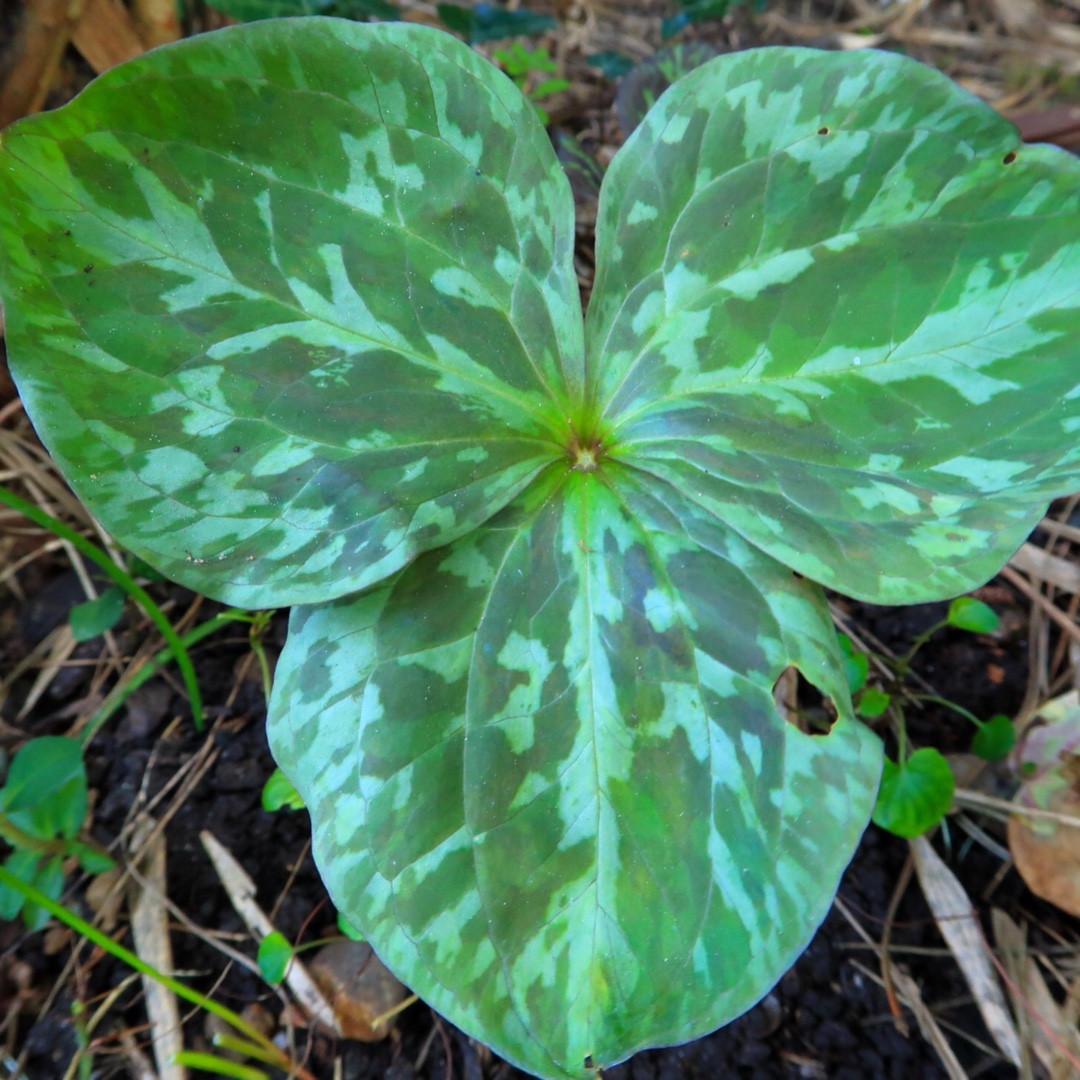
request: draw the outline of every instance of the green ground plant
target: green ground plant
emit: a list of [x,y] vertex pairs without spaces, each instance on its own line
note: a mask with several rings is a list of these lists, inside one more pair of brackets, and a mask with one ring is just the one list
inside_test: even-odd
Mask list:
[[[34,887],[52,900],[59,900],[64,888],[69,859],[89,873],[100,873],[113,867],[113,860],[96,844],[81,835],[88,806],[87,782],[80,743],[69,738],[46,736],[27,741],[13,756],[0,792],[0,835],[13,849],[2,865],[9,874]],[[50,912],[8,885],[0,884],[0,919],[13,920],[21,914],[25,925],[33,931],[42,928],[48,920]]]
[[[605,172],[596,227],[596,277],[587,315],[580,313],[571,191],[534,107],[505,76],[454,38],[420,26],[297,19],[228,29],[154,52],[104,75],[67,108],[14,125],[0,139],[0,277],[11,367],[29,416],[75,490],[116,539],[170,578],[242,609],[294,606],[268,712],[272,750],[312,814],[316,857],[336,906],[408,986],[511,1061],[544,1078],[583,1077],[646,1046],[686,1041],[732,1019],[764,994],[811,939],[874,807],[882,768],[882,743],[857,717],[822,586],[877,604],[913,603],[964,594],[993,576],[1056,497],[1080,486],[1080,164],[1060,150],[1022,146],[1013,127],[938,73],[894,54],[769,48],[718,57],[688,73],[659,99]],[[793,666],[830,703],[832,726],[809,735],[778,712],[773,686]]]
[[[41,911],[46,918],[54,917],[84,939],[141,975],[151,978],[183,1000],[222,1019],[236,1034],[216,1034],[213,1045],[253,1058],[300,1080],[315,1080],[309,1072],[256,1027],[212,997],[202,994],[143,960],[39,887],[4,867],[0,867],[0,888],[20,897],[25,907]],[[215,1074],[237,1077],[241,1080],[269,1080],[269,1074],[263,1070],[245,1066],[213,1054],[183,1050],[174,1059],[174,1065],[185,1065]]]
[[[998,713],[985,722],[958,704],[935,695],[908,691],[903,685],[917,654],[936,633],[948,627],[989,635],[999,627],[998,617],[988,605],[972,597],[960,597],[951,602],[945,617],[920,634],[902,657],[896,659],[856,650],[847,635],[841,635],[840,644],[856,715],[873,722],[884,716],[889,719],[899,744],[895,759],[886,757],[873,815],[874,823],[907,839],[923,834],[941,822],[952,803],[955,776],[944,756],[935,748],[927,747],[911,750],[908,743],[904,704],[933,703],[960,715],[975,727],[970,752],[991,762],[1006,758],[1015,744],[1015,728],[1009,717]],[[871,659],[888,672],[887,688],[867,685]]]
[[567,79],[560,77],[551,77],[559,69],[544,46],[531,50],[515,40],[508,48],[494,50],[493,57],[520,90],[536,107],[541,120],[546,126],[550,121],[549,113],[538,103],[546,98],[566,90],[570,85]]

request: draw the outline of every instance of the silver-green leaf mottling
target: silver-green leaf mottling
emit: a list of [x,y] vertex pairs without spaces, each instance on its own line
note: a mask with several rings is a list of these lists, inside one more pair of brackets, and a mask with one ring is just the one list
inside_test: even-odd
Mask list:
[[581,312],[572,264],[573,210],[569,189],[533,109],[508,81],[462,44],[429,29],[399,25],[369,27],[318,18],[229,30],[154,52],[92,84],[73,106],[4,132],[0,175],[2,266],[13,372],[44,440],[79,494],[107,528],[163,572],[226,602],[257,607],[324,600],[378,581],[424,550],[470,531],[516,494],[544,465],[561,456],[570,398],[581,395]]
[[[471,536],[420,558],[385,588],[324,606],[295,608],[277,677],[270,729],[275,756],[290,764],[315,822],[316,857],[333,898],[404,981],[468,1030],[481,1032],[515,1063],[545,1076],[585,1076],[584,1061],[610,1065],[644,1046],[688,1040],[735,1016],[763,994],[802,950],[829,907],[840,867],[836,854],[857,842],[880,770],[880,742],[852,717],[834,630],[819,586],[802,581],[660,483],[615,466],[602,478],[554,467],[539,484]],[[777,714],[772,685],[791,664],[836,702],[841,717],[827,737],[806,735]]]
[[886,53],[840,54],[764,49],[724,58],[692,72],[660,101],[608,170],[598,224],[597,281],[587,325],[591,409],[620,457],[669,481],[767,552],[833,588],[876,602],[913,602],[965,592],[989,578],[1030,532],[1050,497],[1076,485],[1080,404],[1077,336],[1080,331],[1080,189],[1075,158],[1052,147],[1021,147],[1015,128],[936,72]]
[[[585,1077],[643,1047],[687,1040],[740,1015],[782,975],[820,922],[875,803],[881,744],[856,720],[821,585],[889,604],[950,596],[985,581],[1004,563],[1052,498],[1080,486],[1080,164],[1060,150],[1022,146],[1013,127],[937,73],[896,55],[767,48],[713,59],[671,88],[615,157],[601,190],[595,286],[586,320],[577,301],[572,197],[535,110],[501,74],[454,39],[422,27],[297,18],[205,35],[113,70],[62,110],[20,123],[0,136],[0,278],[10,362],[29,414],[77,492],[119,540],[182,583],[234,604],[296,605],[269,709],[272,748],[312,813],[317,858],[337,907],[402,978],[464,1029],[539,1077]],[[775,681],[792,666],[820,693],[831,728],[810,734],[774,704]]]

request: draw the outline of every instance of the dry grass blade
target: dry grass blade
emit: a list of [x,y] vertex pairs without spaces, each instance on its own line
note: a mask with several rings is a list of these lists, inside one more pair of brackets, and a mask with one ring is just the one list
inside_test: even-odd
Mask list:
[[1066,614],[1058,608],[1023,576],[1007,565],[1001,570],[1001,577],[1019,590],[1041,608],[1043,612],[1073,639],[1080,641],[1080,626]]
[[159,1080],[145,1055],[136,1043],[134,1037],[130,1031],[126,1030],[120,1033],[121,1051],[128,1068],[130,1080]]
[[[73,636],[69,625],[65,623],[58,627],[48,635],[32,653],[33,662],[37,662],[39,654],[44,653],[44,663],[16,717],[17,722],[24,720],[32,711],[46,691],[61,668],[70,658],[77,644]],[[13,682],[15,677],[5,681]]]
[[1005,913],[995,908],[992,912],[995,939],[1004,953],[1003,962],[1013,983],[1009,988],[1014,1000],[1015,1010],[1023,1034],[1025,1050],[1029,1044],[1052,1080],[1070,1080],[1080,1074],[1080,1034],[1051,995],[1034,960],[1026,951],[1024,931]]
[[1026,958],[1026,933],[1001,910],[995,907],[991,913],[994,940],[999,950],[1007,988],[1012,1002],[1020,1044],[1021,1055],[1019,1080],[1034,1080],[1031,1061],[1033,1046],[1033,1019],[1020,990]]
[[[155,821],[144,817],[141,830],[134,839],[134,846],[139,848],[138,864],[141,882],[132,885],[129,894],[132,936],[137,955],[160,972],[171,975],[174,967],[167,911],[164,899],[166,887],[165,850],[164,834],[155,831]],[[174,1062],[175,1055],[183,1050],[182,1030],[178,1004],[175,996],[169,988],[144,975],[142,981],[151,1030],[152,1044],[160,1080],[187,1080],[188,1073],[185,1067]]]
[[1030,576],[1049,583],[1070,594],[1080,593],[1080,567],[1074,562],[1055,555],[1044,549],[1030,543],[1024,543],[1008,562],[1010,566]]
[[1080,544],[1080,527],[1070,525],[1064,522],[1060,522],[1049,516],[1043,519],[1037,527],[1038,531],[1047,533],[1053,538],[1061,538]]
[[1007,1059],[1019,1068],[1021,1057],[1019,1038],[995,972],[989,948],[970,900],[960,883],[923,836],[909,841],[916,869],[924,895],[942,934],[954,955],[971,990],[977,1006],[992,1037]]
[[1073,828],[1080,828],[1080,817],[1072,815],[1025,806],[1017,802],[1008,801],[968,789],[957,788],[953,797],[954,805],[967,807],[992,813],[1006,821],[1013,815],[1035,819],[1042,819]]
[[25,6],[22,23],[8,55],[9,65],[6,78],[0,88],[0,129],[25,115],[40,109],[56,76],[72,27],[79,15],[79,3],[68,0],[30,0]]
[[132,10],[142,41],[148,47],[154,47],[177,40],[182,36],[183,32],[177,13],[177,6],[174,0],[134,0]]
[[[200,839],[235,909],[258,942],[274,930],[274,926],[255,900],[255,884],[233,855],[207,830],[200,833]],[[285,973],[285,981],[307,1014],[327,1029],[340,1035],[337,1018],[332,1008],[309,974],[306,967],[294,956]]]
[[897,41],[910,45],[959,51],[980,55],[990,54],[999,56],[1018,55],[1059,69],[1061,75],[1068,77],[1080,73],[1080,57],[1077,53],[1074,45],[1031,41],[1010,36],[923,27],[912,27],[902,34],[893,35]]
[[1046,32],[1046,19],[1035,0],[991,0],[991,6],[997,19],[1008,34],[1031,38],[1038,38]]

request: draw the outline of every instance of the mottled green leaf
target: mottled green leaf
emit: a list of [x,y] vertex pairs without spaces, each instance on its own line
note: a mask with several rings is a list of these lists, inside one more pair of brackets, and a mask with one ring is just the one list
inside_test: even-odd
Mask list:
[[907,760],[898,764],[887,757],[884,762],[879,792],[873,814],[873,821],[879,826],[901,837],[911,838],[922,834],[942,820],[951,805],[955,781],[948,763],[939,751],[929,746],[915,751]]
[[959,597],[951,602],[947,615],[948,624],[954,627],[976,633],[987,634],[995,632],[999,625],[999,618],[990,606],[972,597]]
[[[758,551],[662,483],[616,465],[592,474],[555,466],[511,506],[467,539],[421,557],[387,587],[327,605],[295,609],[271,704],[270,739],[313,816],[316,856],[335,903],[405,983],[511,1060],[543,1076],[584,1076],[645,1046],[688,1040],[740,1014],[761,996],[802,949],[822,918],[868,814],[877,783],[881,744],[853,718],[834,632],[821,591]],[[772,685],[793,664],[835,704],[840,716],[828,737],[810,737],[779,717]]]
[[[427,28],[313,18],[244,26],[156,51],[103,77],[68,107],[9,128],[0,138],[0,281],[11,362],[30,416],[89,508],[139,556],[197,590],[248,606],[297,603],[271,703],[272,747],[313,813],[316,853],[338,907],[411,987],[510,1059],[546,1077],[582,1077],[645,1046],[687,1040],[742,1012],[778,978],[818,925],[874,802],[882,749],[853,715],[844,663],[818,581],[871,601],[916,601],[968,591],[1003,564],[1052,496],[1080,485],[1080,166],[1058,150],[1022,147],[1012,127],[936,73],[897,56],[765,49],[710,60],[668,91],[617,157],[601,189],[595,288],[584,332],[573,265],[572,195],[534,110],[509,81],[461,44]],[[941,763],[922,750],[887,774],[877,816],[907,830],[943,811]],[[807,736],[778,713],[773,690],[794,666],[838,715],[829,734]]]
[[814,579],[860,599],[892,603],[945,598],[985,582],[1018,547],[1053,496],[1078,486],[1080,454],[1080,185],[1076,158],[1057,148],[1022,146],[1015,128],[935,71],[893,54],[762,49],[716,58],[673,86],[618,154],[606,175],[598,223],[596,280],[586,328],[590,410],[611,453],[672,483],[763,550]]
[[335,597],[383,578],[421,551],[464,534],[509,501],[542,467],[563,455],[570,398],[581,396],[582,327],[571,255],[574,235],[570,190],[534,110],[505,78],[464,45],[432,29],[402,24],[359,25],[319,17],[239,27],[152,52],[103,76],[67,107],[7,129],[0,149],[0,274],[10,366],[38,430],[75,489],[103,524],[148,562],[199,591],[239,605],[267,606]]

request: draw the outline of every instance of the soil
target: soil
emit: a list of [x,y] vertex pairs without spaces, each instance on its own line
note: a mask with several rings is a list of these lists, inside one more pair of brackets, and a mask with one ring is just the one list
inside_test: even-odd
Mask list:
[[[253,946],[203,850],[199,834],[208,828],[243,864],[256,883],[258,900],[290,942],[310,942],[337,934],[335,917],[310,856],[307,814],[261,809],[261,789],[274,767],[265,740],[263,687],[244,632],[224,630],[192,651],[207,709],[207,730],[194,731],[174,674],[168,671],[147,683],[93,741],[87,754],[94,838],[111,845],[149,804],[165,824],[169,898],[186,919],[207,932],[202,939],[177,917],[172,926],[176,970],[230,1008],[281,1017],[281,1002],[257,975],[223,956],[215,940],[252,955]],[[755,1009],[717,1033],[680,1047],[645,1052],[603,1074],[610,1080],[934,1080],[947,1074],[906,1009],[904,1034],[878,981],[879,963],[839,908],[835,906],[804,955]],[[146,1014],[139,985],[122,965],[63,931],[26,935],[17,923],[0,925],[0,1035],[29,1080],[64,1078],[81,1041],[80,1026],[113,990],[118,995],[94,1033],[93,1077],[133,1076],[124,1039],[147,1042]],[[298,1053],[317,1080],[505,1080],[526,1075],[495,1058],[419,1002],[400,1015],[394,1037],[375,1044],[349,1043],[298,1030]],[[999,712],[1015,715],[1026,695],[1028,656],[1026,602],[998,581],[979,594],[997,609],[1006,628],[993,638],[943,631],[923,650],[915,670],[940,695],[984,718]],[[1009,1080],[1017,1073],[997,1055],[956,965],[945,947],[917,885],[905,887],[890,925],[892,956],[914,979],[969,1076]],[[6,679],[84,596],[62,554],[37,557],[18,573],[17,590],[0,588],[0,679]],[[1013,870],[998,879],[1001,862],[958,831],[944,830],[936,842],[988,925],[990,903],[1029,925],[1034,943],[1077,938],[1076,923],[1031,895]],[[25,720],[16,719],[38,673],[33,668],[15,681],[0,706],[0,746],[9,753],[26,737],[65,732],[101,687],[100,641],[79,646]],[[838,897],[875,942],[880,940],[909,855],[906,842],[870,826],[843,880]],[[941,619],[945,605],[879,609],[837,598],[838,609],[876,645],[901,653],[920,632]],[[952,754],[967,750],[972,728],[949,710],[934,706],[908,713],[911,740]],[[589,147],[612,138],[611,101],[592,86],[586,118],[571,125]],[[722,46],[757,44],[760,34],[749,14],[740,10],[723,28]],[[131,656],[148,637],[147,625],[129,613],[115,632],[117,653]],[[150,590],[175,616],[191,608],[193,595],[161,582]],[[74,876],[66,900],[87,919],[98,914],[87,895],[88,879]],[[41,543],[41,535],[10,536],[0,556],[16,560]],[[185,1046],[210,1045],[203,1013],[185,1019]],[[279,612],[262,638],[271,660],[284,641],[285,619]],[[194,763],[208,766],[197,783],[178,797],[170,785]],[[583,293],[588,294],[592,264],[587,233],[578,254]],[[0,343],[0,409],[13,398]],[[0,0],[0,34],[14,22],[15,3]],[[201,620],[218,609],[207,601],[198,612]],[[31,437],[24,420],[15,420],[20,434]],[[114,933],[127,943],[123,920]]]

